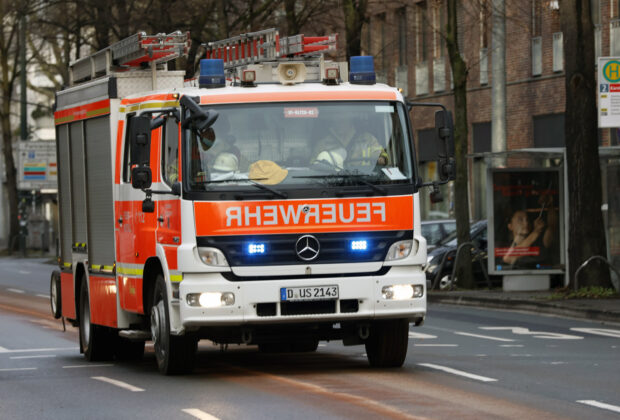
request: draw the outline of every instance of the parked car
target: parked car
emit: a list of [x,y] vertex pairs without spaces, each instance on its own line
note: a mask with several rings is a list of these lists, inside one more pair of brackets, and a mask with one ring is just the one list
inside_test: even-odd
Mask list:
[[[434,249],[428,252],[427,263],[425,270],[427,281],[427,286],[429,290],[434,286],[442,290],[451,288],[454,282],[451,276],[457,249],[457,237],[456,230],[438,243]],[[487,276],[487,221],[483,220],[472,223],[470,227],[470,235],[475,247],[472,253],[472,265],[474,276],[478,284],[485,287],[493,287],[497,286],[498,278]],[[438,285],[433,284],[438,278]],[[463,255],[467,255],[462,251]]]
[[427,220],[421,222],[422,235],[427,239],[427,252],[429,252],[435,248],[440,241],[441,241],[456,230],[456,221],[453,219],[447,219],[443,220]]

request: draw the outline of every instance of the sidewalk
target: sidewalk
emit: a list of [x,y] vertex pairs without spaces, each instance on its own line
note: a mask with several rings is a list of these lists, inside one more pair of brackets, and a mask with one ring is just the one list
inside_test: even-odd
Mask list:
[[555,292],[549,291],[515,292],[505,292],[501,290],[468,290],[464,291],[429,291],[428,296],[429,306],[439,303],[443,304],[460,305],[520,311],[562,316],[581,319],[615,323],[620,324],[620,298],[598,299],[548,299]]

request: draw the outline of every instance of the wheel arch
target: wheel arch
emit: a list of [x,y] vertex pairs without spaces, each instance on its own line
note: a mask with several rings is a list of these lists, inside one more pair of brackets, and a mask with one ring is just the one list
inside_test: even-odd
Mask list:
[[78,263],[75,268],[74,281],[74,294],[75,310],[76,320],[80,321],[79,320],[80,316],[80,295],[83,282],[82,279],[83,278],[87,280],[86,271],[83,263]]
[[163,269],[162,264],[158,257],[149,257],[146,262],[143,273],[143,282],[142,287],[143,305],[144,313],[148,316],[153,303],[152,302],[156,279],[158,274],[163,274]]

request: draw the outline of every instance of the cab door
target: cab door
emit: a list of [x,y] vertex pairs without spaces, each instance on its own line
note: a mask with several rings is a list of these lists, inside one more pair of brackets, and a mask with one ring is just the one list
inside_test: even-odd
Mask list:
[[[171,194],[159,195],[156,203],[157,221],[157,242],[162,245],[165,253],[168,267],[171,272],[171,281],[180,280],[174,271],[178,269],[177,260],[177,249],[181,242],[181,197]],[[161,190],[171,190],[173,184],[181,181],[181,167],[180,126],[175,118],[167,118],[162,130],[161,143]]]

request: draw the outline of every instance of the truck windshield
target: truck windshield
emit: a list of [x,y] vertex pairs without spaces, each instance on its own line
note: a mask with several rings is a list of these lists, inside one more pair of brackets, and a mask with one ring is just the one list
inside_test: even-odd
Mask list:
[[213,126],[199,135],[194,131],[188,129],[185,134],[189,160],[185,176],[192,191],[202,191],[245,188],[252,189],[251,181],[272,186],[277,190],[309,186],[319,183],[325,185],[399,184],[412,182],[413,170],[405,109],[401,103],[387,102],[310,102],[208,106],[220,114]]

